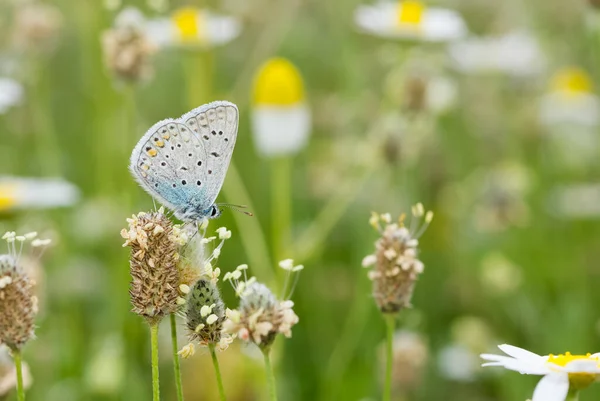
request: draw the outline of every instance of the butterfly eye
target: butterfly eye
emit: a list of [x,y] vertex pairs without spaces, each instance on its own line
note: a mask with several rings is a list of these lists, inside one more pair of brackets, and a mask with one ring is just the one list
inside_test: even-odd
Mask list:
[[214,217],[216,215],[217,211],[218,210],[214,207],[212,208],[211,217]]

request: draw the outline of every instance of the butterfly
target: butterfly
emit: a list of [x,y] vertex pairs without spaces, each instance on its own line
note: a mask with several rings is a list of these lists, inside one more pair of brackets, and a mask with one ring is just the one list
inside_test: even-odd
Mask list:
[[143,189],[161,203],[173,211],[176,217],[185,222],[198,221],[220,217],[222,211],[219,206],[239,208],[244,206],[236,206],[225,204],[216,204],[215,201],[222,187],[235,145],[238,129],[239,113],[236,105],[227,101],[217,101],[201,106],[185,114],[179,118],[162,120],[151,127],[138,142],[132,153],[129,167],[133,176]]

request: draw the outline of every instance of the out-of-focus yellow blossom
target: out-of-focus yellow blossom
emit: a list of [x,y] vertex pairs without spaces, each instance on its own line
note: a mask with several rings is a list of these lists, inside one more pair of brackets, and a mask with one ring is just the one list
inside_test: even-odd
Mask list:
[[580,68],[576,67],[568,67],[557,72],[551,80],[549,90],[542,98],[540,106],[540,120],[542,124],[552,126],[559,124],[571,124],[595,127],[600,121],[600,101],[594,92],[592,80],[586,72]]
[[255,144],[260,154],[267,156],[273,156],[297,153],[307,144],[311,126],[311,114],[305,102],[305,97],[303,81],[299,71],[291,62],[283,58],[273,58],[264,63],[255,76],[253,97],[252,121]]
[[208,48],[224,44],[229,42],[237,37],[241,30],[241,24],[239,20],[234,17],[213,13],[203,9],[191,7],[187,7],[176,10],[167,18],[160,18],[149,20],[146,25],[147,29],[147,35],[154,44],[159,47],[171,47],[176,46]]
[[398,2],[385,1],[372,5],[362,5],[357,8],[355,14],[355,22],[361,31],[382,37],[396,39],[413,39],[436,42],[452,41],[464,37],[467,33],[467,29],[461,16],[454,11],[435,7],[428,8],[422,2],[414,0],[407,0]]
[[79,190],[72,184],[61,179],[22,178],[18,177],[5,176],[0,178],[0,212],[19,209],[38,209],[69,206],[73,205],[79,199]]

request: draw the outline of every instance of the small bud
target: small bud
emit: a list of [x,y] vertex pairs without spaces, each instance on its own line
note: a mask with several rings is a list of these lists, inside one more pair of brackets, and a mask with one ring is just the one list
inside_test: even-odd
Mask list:
[[189,286],[185,284],[181,284],[179,287],[180,292],[183,294],[188,294],[190,292],[190,288]]
[[190,340],[198,340],[203,344],[218,344],[222,338],[223,332],[223,324],[225,320],[225,307],[221,299],[217,286],[213,281],[204,279],[199,279],[194,285],[188,295],[188,301],[186,311],[186,325],[188,329]]

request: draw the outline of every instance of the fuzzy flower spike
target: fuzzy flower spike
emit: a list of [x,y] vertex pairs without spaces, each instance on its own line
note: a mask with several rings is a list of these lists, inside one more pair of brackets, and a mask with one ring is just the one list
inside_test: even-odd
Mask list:
[[507,355],[481,354],[482,358],[487,361],[483,366],[500,366],[506,369],[516,371],[522,374],[540,375],[544,376],[537,385],[531,401],[565,401],[569,393],[574,394],[581,390],[586,388],[594,382],[600,379],[600,353],[581,355],[573,355],[568,352],[566,354],[541,356],[526,350],[507,344],[497,346]]
[[279,266],[289,273],[283,290],[284,300],[279,300],[267,286],[256,281],[255,277],[247,278],[246,272],[249,266],[245,265],[238,266],[235,271],[225,274],[224,280],[229,280],[240,299],[240,304],[238,310],[226,310],[228,319],[225,323],[225,330],[230,333],[236,333],[242,340],[253,342],[264,352],[268,351],[278,333],[291,337],[291,329],[299,320],[293,309],[294,303],[286,298],[291,296],[298,278],[298,274],[303,268],[302,264],[295,266],[291,258],[280,262]]
[[130,296],[133,307],[132,311],[146,319],[150,325],[155,325],[164,317],[176,311],[181,303],[180,290],[180,272],[177,266],[179,248],[186,243],[187,239],[184,232],[180,230],[165,216],[163,207],[158,212],[148,213],[142,212],[127,219],[130,228],[121,230],[121,236],[127,241],[122,245],[131,247],[130,268],[131,278]]
[[372,226],[382,235],[375,243],[375,253],[367,256],[363,259],[362,266],[370,269],[368,276],[373,283],[373,296],[381,312],[388,314],[394,314],[403,309],[411,306],[410,302],[417,278],[424,270],[424,265],[418,258],[418,240],[425,231],[433,218],[433,211],[425,211],[423,204],[419,203],[412,208],[412,220],[409,227],[405,227],[405,214],[401,215],[397,222],[393,223],[390,214],[381,214],[373,213],[369,221]]
[[[34,320],[38,310],[38,302],[33,290],[34,284],[20,265],[20,258],[23,252],[25,244],[29,242],[33,248],[45,248],[51,241],[37,239],[37,233],[33,232],[18,236],[15,232],[7,232],[1,237],[8,243],[8,253],[0,256],[0,344],[5,344],[13,351],[19,351],[28,341],[34,337]],[[38,256],[41,256],[41,251]]]

